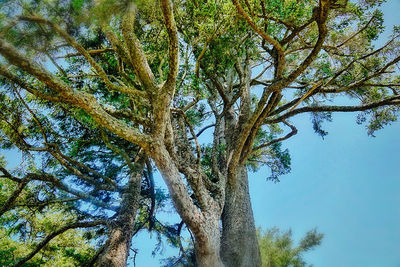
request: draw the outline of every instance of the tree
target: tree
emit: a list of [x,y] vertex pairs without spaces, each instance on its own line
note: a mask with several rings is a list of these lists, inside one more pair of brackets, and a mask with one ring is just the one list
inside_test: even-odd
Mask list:
[[307,264],[302,257],[303,253],[313,249],[321,244],[323,236],[314,229],[306,233],[306,234],[300,241],[298,246],[294,247],[293,246],[292,232],[290,230],[282,232],[277,228],[272,228],[263,233],[258,232],[262,262],[262,266],[269,267],[280,266],[285,267],[292,266],[297,267],[312,266]]
[[[52,263],[58,266],[75,265],[84,265],[91,259],[95,251],[89,244],[86,244],[86,237],[94,234],[94,231],[84,233],[77,230],[78,227],[82,227],[85,225],[74,224],[77,214],[60,204],[59,200],[55,201],[50,205],[46,205],[45,201],[39,202],[34,200],[40,190],[44,194],[45,190],[41,190],[31,184],[26,186],[22,196],[19,196],[18,202],[13,202],[14,208],[12,211],[6,213],[1,216],[0,223],[2,225],[0,233],[0,266],[11,266],[15,264],[22,258],[28,255],[33,259],[30,262],[30,266],[50,266]],[[15,189],[15,182],[1,179],[0,184],[1,191],[0,198],[1,207],[5,207],[7,198]],[[31,250],[44,245],[45,238],[41,241],[41,236],[50,236],[55,229],[67,233],[61,236],[55,236],[51,246],[45,247],[31,256]],[[96,226],[96,223],[90,226]]]
[[[0,180],[2,191],[0,198],[0,224],[7,230],[1,233],[4,250],[0,258],[4,264],[19,266],[30,260],[30,264],[67,264],[88,265],[102,255],[100,262],[104,264],[114,264],[128,255],[132,237],[143,228],[163,234],[175,244],[176,226],[164,225],[155,218],[155,210],[162,208],[167,197],[154,187],[152,166],[147,159],[136,160],[140,156],[135,146],[107,135],[103,132],[95,132],[92,128],[84,126],[87,116],[78,112],[71,115],[61,105],[47,110],[46,103],[37,103],[36,107],[28,97],[26,102],[14,86],[7,88],[5,84],[6,90],[2,96],[1,148],[15,147],[23,153],[22,163],[12,172],[7,170],[5,161],[0,161],[0,170],[5,181]],[[103,243],[107,234],[109,240],[94,253],[93,243]],[[78,254],[74,253],[75,246],[78,251],[88,251]],[[95,231],[79,230],[95,227]],[[131,163],[130,157],[136,158],[135,164]],[[115,205],[123,199],[124,205]],[[117,240],[120,245],[116,246],[112,240]],[[75,259],[72,263],[68,257]]]
[[[45,103],[51,108],[61,106],[69,115],[80,113],[85,119],[81,127],[87,127],[99,137],[101,132],[118,140],[122,147],[134,147],[139,157],[127,157],[138,167],[151,160],[163,177],[176,210],[195,237],[196,262],[198,266],[261,266],[261,261],[248,188],[248,168],[255,170],[263,164],[270,166],[272,181],[290,170],[290,158],[287,151],[282,149],[281,142],[295,135],[298,131],[288,120],[299,113],[311,113],[315,131],[323,136],[327,133],[321,128],[322,121],[329,120],[332,112],[361,112],[359,122],[369,119],[368,130],[370,134],[396,119],[399,109],[399,78],[393,70],[399,60],[398,27],[384,46],[376,49],[372,42],[383,29],[382,13],[374,9],[380,1],[361,1],[357,3],[335,0],[308,1],[304,0],[274,1],[139,1],[35,1],[9,2],[9,7],[3,4],[2,15],[13,19],[1,27],[0,53],[3,57],[0,70],[6,84],[24,92],[23,97],[38,103]],[[134,198],[138,193],[135,185],[122,197],[120,210],[131,209],[116,224],[117,230],[110,229],[109,241],[103,259],[121,257],[114,265],[119,266],[125,263],[132,233],[135,210],[128,195]],[[201,146],[197,137],[208,129],[213,129],[212,143]],[[92,185],[105,182],[106,178],[89,170],[94,177],[86,182]],[[84,41],[88,35],[99,37],[94,47]],[[115,247],[124,247],[125,253],[115,255]],[[45,150],[52,146],[43,133]],[[348,105],[337,104],[344,98],[348,99]],[[94,201],[90,193],[84,197],[86,201]],[[14,128],[12,137],[23,132]],[[11,142],[21,146],[18,137]],[[125,238],[112,238],[113,234],[120,235]],[[4,115],[2,120],[13,125]],[[45,57],[41,64],[35,62]],[[59,179],[51,181],[57,185]]]
[[[287,231],[282,231],[276,227],[268,229],[264,232],[260,229],[257,229],[257,236],[260,247],[260,251],[262,264],[263,267],[285,267],[292,266],[296,267],[313,266],[311,265],[307,265],[303,258],[303,253],[313,249],[321,244],[323,238],[323,234],[318,233],[316,229],[313,229],[307,232],[305,236],[300,240],[298,245],[294,247],[291,229]],[[195,255],[192,243],[189,240],[189,246],[186,248],[181,247],[180,255],[178,257],[174,256],[163,260],[164,267],[179,266],[195,266]]]

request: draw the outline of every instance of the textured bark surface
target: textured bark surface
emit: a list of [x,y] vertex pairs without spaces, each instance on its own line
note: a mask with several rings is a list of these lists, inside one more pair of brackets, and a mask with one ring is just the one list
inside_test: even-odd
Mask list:
[[[219,219],[210,219],[205,222],[205,231],[207,236],[205,242],[196,242],[195,244],[196,262],[196,266],[201,267],[225,267],[221,259],[220,252],[220,243],[221,237],[219,223]],[[214,217],[211,214],[210,217]]]
[[199,194],[198,199],[203,202],[204,210],[203,212],[196,206],[186,190],[186,186],[180,175],[178,170],[168,153],[166,149],[161,146],[153,149],[158,152],[152,156],[166,183],[169,189],[174,206],[187,226],[192,232],[195,238],[196,266],[203,267],[224,267],[220,255],[220,242],[221,238],[219,220],[220,222],[220,209],[216,202],[211,199],[201,182],[201,176],[194,172],[190,177],[197,181],[196,187]]
[[221,254],[225,266],[246,267],[254,267],[261,266],[261,261],[253,213],[251,205],[249,192],[248,177],[246,168],[242,167],[238,173],[236,188],[234,189],[228,187],[226,190],[226,194],[224,211],[222,215],[222,224],[223,226],[221,248]]
[[139,203],[141,179],[143,167],[141,170],[134,175],[131,176],[128,186],[122,197],[121,209],[120,210],[116,220],[111,225],[111,230],[103,252],[95,266],[99,266],[104,267],[108,266],[119,267],[123,267],[127,265],[127,259],[129,255],[129,251],[133,234],[135,229],[134,228],[135,219]]

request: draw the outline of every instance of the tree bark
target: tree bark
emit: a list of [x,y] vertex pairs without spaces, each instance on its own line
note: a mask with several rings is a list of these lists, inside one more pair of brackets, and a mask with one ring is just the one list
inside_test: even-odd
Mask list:
[[136,213],[139,205],[139,201],[141,181],[143,166],[141,166],[139,171],[131,175],[126,191],[122,195],[121,207],[118,213],[116,220],[111,223],[111,230],[103,252],[95,266],[98,267],[123,267],[127,266],[127,259],[129,255],[129,252],[134,231]]
[[261,260],[253,213],[250,200],[247,170],[244,166],[239,168],[235,188],[228,186],[226,190],[225,204],[222,216],[222,227],[223,225],[221,248],[222,259],[225,265],[225,266],[246,267],[256,267],[261,266]]
[[[196,240],[195,244],[196,264],[197,267],[225,267],[221,259],[220,252],[220,244],[221,236],[219,224],[219,219],[216,218],[214,219],[207,220],[204,226],[206,234],[205,240]],[[210,214],[210,216],[205,217],[216,217]]]
[[[221,211],[219,206],[209,195],[201,181],[201,176],[187,178],[194,179],[193,184],[198,192],[198,201],[202,202],[201,207],[196,205],[190,195],[188,194],[187,187],[174,161],[165,147],[156,145],[149,151],[153,153],[151,156],[160,172],[169,190],[172,201],[176,210],[193,234],[195,239],[196,266],[201,267],[224,267],[220,255],[220,243],[221,239],[220,222]],[[189,174],[196,176],[198,173]]]

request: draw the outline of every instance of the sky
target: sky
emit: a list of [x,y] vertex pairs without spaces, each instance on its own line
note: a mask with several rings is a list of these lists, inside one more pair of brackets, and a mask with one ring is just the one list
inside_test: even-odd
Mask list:
[[377,138],[368,137],[364,127],[355,124],[355,114],[335,114],[332,122],[325,125],[329,135],[323,140],[313,132],[311,124],[307,115],[294,119],[299,131],[298,135],[284,144],[290,151],[292,159],[292,173],[281,178],[281,182],[276,184],[265,182],[267,171],[252,175],[250,186],[256,224],[264,228],[274,226],[284,229],[292,228],[297,240],[307,231],[316,226],[325,236],[321,246],[314,251],[306,254],[306,259],[315,266],[332,267],[351,266],[376,267],[380,266],[391,267],[400,267],[400,193],[400,158],[395,153],[400,150],[400,123],[396,123],[377,133]]
[[[289,149],[292,161],[292,170],[290,174],[281,177],[281,182],[275,183],[265,180],[271,174],[266,167],[255,173],[250,173],[250,190],[255,218],[256,226],[265,229],[276,226],[283,230],[292,229],[295,240],[299,240],[307,231],[315,227],[325,235],[321,246],[305,254],[306,261],[317,267],[400,267],[400,158],[397,154],[400,150],[400,123],[396,122],[377,132],[375,138],[368,136],[365,126],[356,124],[356,114],[337,113],[333,115],[333,121],[324,124],[324,129],[330,133],[323,139],[314,133],[308,113],[291,120],[298,130],[298,134],[283,143],[283,147]],[[150,239],[147,231],[142,231],[133,241],[133,245],[139,252],[136,258],[136,266],[159,266],[159,257],[152,257],[151,253],[156,242],[155,234]],[[386,25],[400,24],[400,0],[393,0],[383,5]],[[177,250],[164,246],[164,254],[161,258],[176,254]],[[172,213],[161,215],[171,221],[179,222],[177,215]],[[163,188],[163,183],[158,175],[157,184]],[[6,156],[17,157],[10,152]]]
[[[323,128],[330,133],[323,139],[314,133],[309,114],[304,114],[291,120],[298,130],[298,134],[283,143],[283,147],[289,149],[292,161],[292,172],[281,177],[281,182],[275,183],[265,180],[271,174],[267,168],[262,169],[256,173],[249,173],[250,191],[256,226],[265,229],[276,226],[282,230],[292,229],[295,240],[299,240],[308,231],[316,227],[325,236],[320,247],[304,254],[306,261],[316,267],[400,267],[400,158],[397,154],[400,150],[400,122],[394,123],[377,132],[375,137],[368,136],[364,125],[356,124],[356,113],[337,113],[333,115],[333,121],[325,123]],[[152,258],[151,253],[155,242],[155,238],[149,240],[147,233],[143,232],[133,243],[139,250],[136,260],[136,266],[159,266],[158,257]],[[400,24],[400,0],[391,0],[382,6],[386,26],[385,37],[391,33],[391,25]],[[166,246],[163,257],[177,253]],[[377,44],[384,42],[386,38],[382,38]],[[170,214],[172,218],[178,220],[174,215]]]

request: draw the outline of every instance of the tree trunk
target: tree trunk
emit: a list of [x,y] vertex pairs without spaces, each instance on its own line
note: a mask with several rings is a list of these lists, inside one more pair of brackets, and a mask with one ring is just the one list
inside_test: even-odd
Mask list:
[[[207,234],[205,238],[201,238],[201,240],[196,240],[195,244],[196,264],[197,267],[224,267],[223,263],[220,256],[220,243],[221,237],[219,223],[219,219],[211,219],[206,222],[204,227]],[[210,217],[215,217],[211,215]]]
[[134,231],[134,227],[135,219],[139,203],[141,180],[143,167],[141,170],[131,175],[126,191],[122,195],[121,207],[115,221],[111,223],[111,230],[103,252],[100,257],[96,265],[98,267],[125,267],[127,264],[127,259],[129,255],[129,251],[131,246],[131,242]]
[[220,255],[220,243],[221,239],[220,224],[219,225],[221,212],[219,205],[210,197],[209,193],[201,182],[202,176],[193,177],[198,174],[194,171],[188,175],[188,179],[192,179],[194,185],[199,197],[203,203],[203,209],[200,209],[194,202],[187,190],[187,186],[182,178],[181,174],[165,147],[155,145],[150,152],[154,152],[151,156],[160,172],[167,186],[176,211],[194,235],[195,239],[196,266],[201,267],[224,267]]
[[253,214],[250,199],[247,170],[246,167],[241,167],[238,172],[237,177],[237,182],[234,189],[228,186],[226,190],[226,194],[224,210],[222,217],[222,227],[223,225],[221,248],[222,259],[225,265],[225,266],[244,267],[256,267],[261,266],[261,260]]

